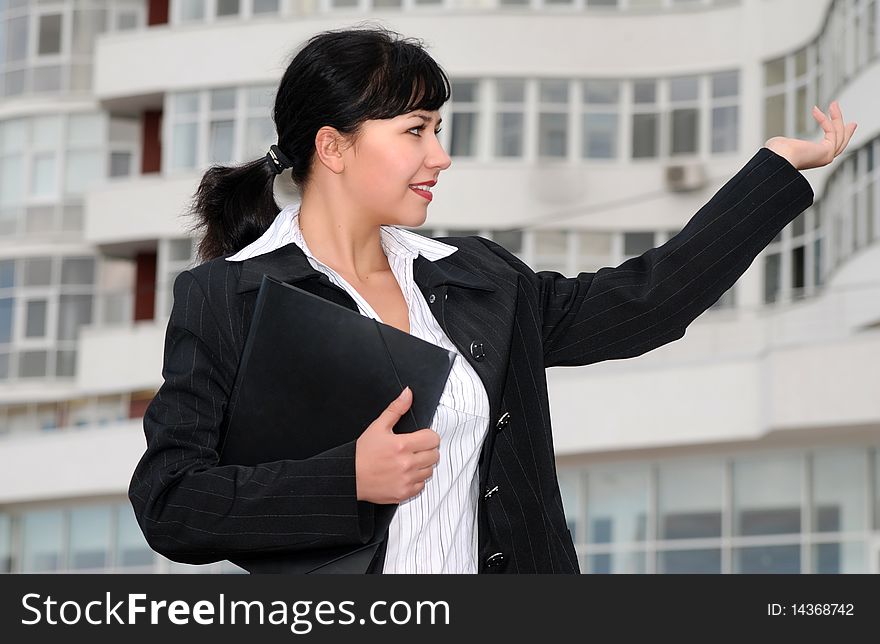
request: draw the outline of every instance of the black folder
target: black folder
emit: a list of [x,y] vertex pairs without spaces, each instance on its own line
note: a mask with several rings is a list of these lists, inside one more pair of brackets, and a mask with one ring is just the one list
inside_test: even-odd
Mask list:
[[[264,274],[221,431],[220,464],[253,465],[285,459],[302,460],[356,439],[408,385],[413,395],[411,407],[394,426],[393,432],[406,433],[429,427],[457,354],[294,286]],[[237,556],[229,561],[252,573],[364,573],[383,539],[397,506],[373,504],[375,532],[367,543],[341,547]]]

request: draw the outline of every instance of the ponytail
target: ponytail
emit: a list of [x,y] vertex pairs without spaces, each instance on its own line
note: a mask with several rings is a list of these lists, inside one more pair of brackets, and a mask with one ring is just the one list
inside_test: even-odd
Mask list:
[[199,234],[204,231],[198,246],[198,259],[203,262],[228,254],[232,254],[256,240],[268,229],[280,210],[274,198],[274,181],[276,174],[269,157],[263,158],[236,166],[213,165],[206,171],[194,196],[189,212],[197,221],[191,233]]

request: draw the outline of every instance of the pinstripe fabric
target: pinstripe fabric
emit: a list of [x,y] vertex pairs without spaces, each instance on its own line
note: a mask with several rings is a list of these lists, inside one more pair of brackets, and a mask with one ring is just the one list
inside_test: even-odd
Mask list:
[[[477,513],[478,573],[577,573],[580,566],[567,528],[556,475],[545,368],[636,357],[684,336],[687,326],[727,291],[779,231],[813,203],[810,183],[784,158],[763,147],[669,241],[617,266],[567,277],[553,271],[534,271],[497,243],[478,237],[443,238],[459,250],[433,262],[420,255],[412,261],[413,279],[438,325],[481,380],[488,396],[490,429],[482,443],[477,467],[480,493]],[[240,553],[292,552],[309,546],[363,543],[373,531],[372,504],[356,501],[354,481],[354,441],[302,462],[282,460],[255,467],[218,466],[216,450],[224,412],[262,274],[269,274],[358,312],[353,296],[311,265],[297,244],[288,245],[238,263],[216,258],[181,274],[174,283],[175,300],[166,335],[163,383],[143,417],[147,448],[133,475],[128,494],[149,545],[176,562],[205,563]],[[583,431],[590,431],[590,409],[583,409]]]
[[[458,354],[430,425],[441,437],[441,459],[421,493],[400,503],[389,527],[383,573],[477,573],[477,545],[476,520],[478,491],[477,464],[480,448],[488,427],[489,402],[485,389],[477,374],[443,332],[413,280],[413,261],[421,253],[428,259],[440,259],[454,253],[457,248],[393,226],[380,226],[380,241],[409,308],[410,334]],[[312,254],[300,230],[298,217],[300,203],[296,202],[284,208],[263,236],[231,257],[226,261],[242,261],[277,249],[289,243],[296,243],[303,251],[312,266],[326,275],[355,301],[361,314],[382,321],[366,299],[340,275]]]

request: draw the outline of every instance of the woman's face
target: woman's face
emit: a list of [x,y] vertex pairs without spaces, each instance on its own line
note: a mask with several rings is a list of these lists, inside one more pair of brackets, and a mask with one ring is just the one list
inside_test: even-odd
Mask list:
[[362,133],[356,145],[343,152],[346,158],[342,180],[346,192],[374,223],[416,227],[424,224],[430,200],[411,189],[411,185],[439,181],[440,172],[452,164],[437,137],[440,117],[439,111],[416,110],[390,119],[370,120],[364,123]]

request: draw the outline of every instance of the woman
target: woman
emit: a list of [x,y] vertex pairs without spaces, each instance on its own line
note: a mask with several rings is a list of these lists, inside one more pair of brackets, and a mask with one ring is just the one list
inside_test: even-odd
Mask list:
[[[198,249],[203,263],[177,277],[165,346],[164,382],[144,416],[147,448],[131,479],[130,498],[149,545],[172,560],[193,563],[366,543],[373,535],[373,504],[400,503],[369,572],[580,572],[565,520],[555,470],[545,369],[633,357],[682,337],[688,324],[720,298],[783,227],[812,203],[813,191],[799,170],[826,165],[845,149],[856,124],[845,125],[835,102],[828,118],[816,107],[813,114],[826,133],[821,143],[774,136],[670,241],[616,267],[569,277],[550,271],[535,272],[500,245],[479,237],[428,239],[402,229],[424,224],[433,186],[451,161],[438,141],[439,109],[449,98],[448,77],[418,43],[395,38],[392,31],[360,29],[325,32],[314,37],[293,58],[278,88],[274,113],[279,142],[264,157],[238,167],[210,167],[198,188],[193,209],[205,234]],[[395,435],[390,429],[412,401],[406,389],[355,441],[302,461],[280,460],[255,467],[217,466],[219,432],[263,274],[268,274],[456,352],[457,359],[431,426],[409,435]],[[280,211],[273,197],[273,179],[287,167],[303,198]],[[321,431],[314,427],[297,427],[294,418],[288,431]]]

